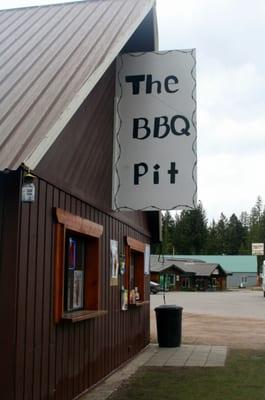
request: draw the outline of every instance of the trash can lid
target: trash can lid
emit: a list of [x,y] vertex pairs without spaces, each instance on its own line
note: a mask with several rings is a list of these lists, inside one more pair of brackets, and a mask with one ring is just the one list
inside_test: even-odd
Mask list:
[[181,310],[184,308],[176,305],[161,305],[157,307],[156,306],[155,311],[158,310],[163,310],[161,309],[170,310]]

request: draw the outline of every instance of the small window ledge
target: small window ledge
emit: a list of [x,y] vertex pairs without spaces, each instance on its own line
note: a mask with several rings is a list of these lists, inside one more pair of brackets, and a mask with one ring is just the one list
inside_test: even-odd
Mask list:
[[107,314],[107,311],[105,310],[80,310],[82,311],[77,311],[63,314],[62,319],[63,320],[71,321],[73,323],[89,319],[96,318],[103,316]]
[[135,308],[140,307],[146,304],[150,304],[150,301],[139,301],[134,304],[132,303],[133,304],[128,304],[129,308]]

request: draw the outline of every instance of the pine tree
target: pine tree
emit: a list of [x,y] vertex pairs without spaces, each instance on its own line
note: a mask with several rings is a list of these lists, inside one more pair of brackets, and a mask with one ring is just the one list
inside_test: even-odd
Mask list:
[[251,210],[250,219],[249,234],[250,244],[253,243],[257,243],[264,242],[264,238],[261,227],[262,226],[261,221],[262,221],[263,209],[262,200],[260,196],[258,196],[256,202],[254,206]]
[[246,232],[242,224],[235,214],[232,214],[232,215],[229,220],[227,227],[227,235],[226,233],[227,241],[227,253],[233,255],[237,255],[239,254],[239,250],[243,248],[246,242]]
[[208,234],[207,227],[207,220],[205,210],[200,202],[198,206],[195,210],[183,210],[179,218],[176,222],[176,229],[175,244],[176,250],[178,254],[202,254],[206,251],[207,235]]
[[206,249],[206,254],[213,255],[218,254],[219,250],[218,245],[218,237],[217,226],[215,220],[213,220],[211,224],[208,228],[207,242]]
[[175,222],[172,216],[168,210],[165,214],[166,215],[162,216],[162,247],[161,252],[164,254],[173,254],[173,238],[175,230]]
[[217,249],[218,253],[216,254],[227,254],[228,250],[228,244],[227,231],[228,221],[226,217],[223,213],[221,213],[220,218],[218,222],[216,227],[217,233],[217,241],[218,241],[217,245]]
[[245,211],[241,213],[239,219],[234,212],[228,220],[222,212],[217,223],[213,220],[211,224],[207,225],[207,217],[201,202],[195,210],[184,210],[180,213],[176,212],[175,217],[168,211],[163,215],[162,220],[163,225],[162,229],[163,239],[162,245],[152,247],[153,252],[167,254],[209,254],[251,254],[251,243],[265,243],[265,209],[263,206],[262,198],[258,196],[255,204],[252,208],[250,214]]

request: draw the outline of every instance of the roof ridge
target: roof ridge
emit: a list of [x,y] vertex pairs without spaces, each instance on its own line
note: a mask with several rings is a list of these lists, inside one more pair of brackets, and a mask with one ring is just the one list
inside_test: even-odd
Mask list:
[[[0,9],[0,13],[14,11],[26,10],[31,9],[37,8],[36,9],[47,7],[51,7],[62,6],[62,5],[67,6],[70,4],[87,3],[92,2],[103,1],[101,0],[75,0],[59,2],[59,3],[54,0],[55,2],[53,3],[43,4],[39,4],[24,6],[19,7],[9,8]],[[110,0],[113,1],[121,1],[119,0]],[[111,1],[109,0],[102,0],[105,1]],[[122,1],[126,1],[128,0],[124,0]]]

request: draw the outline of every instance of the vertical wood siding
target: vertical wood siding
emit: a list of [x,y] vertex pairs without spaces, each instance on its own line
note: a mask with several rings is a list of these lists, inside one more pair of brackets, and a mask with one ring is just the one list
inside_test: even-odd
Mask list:
[[[90,387],[138,352],[149,343],[149,304],[125,312],[121,311],[120,296],[120,287],[110,286],[110,239],[119,240],[119,251],[124,252],[124,235],[146,242],[150,241],[147,237],[129,226],[75,198],[40,179],[36,179],[37,201],[31,204],[21,204],[17,302],[16,368],[15,383],[15,400],[55,399],[60,400],[72,399]],[[53,321],[54,259],[54,221],[52,213],[52,207],[60,207],[72,213],[103,225],[104,229],[101,245],[101,307],[109,312],[105,316],[76,323],[62,322],[56,325]],[[148,281],[146,277],[146,299],[149,299]]]
[[[0,174],[0,299],[2,317],[6,324],[0,335],[0,376],[1,398],[8,400],[70,400],[93,385],[135,354],[149,343],[149,303],[122,313],[120,309],[120,287],[110,287],[110,239],[119,240],[119,251],[124,252],[124,237],[129,236],[145,242],[149,242],[149,226],[145,213],[120,213],[119,218],[109,212],[111,205],[113,102],[115,95],[115,63],[109,68],[37,167],[34,173],[44,179],[35,179],[37,193],[36,202],[32,204],[19,204],[20,172],[8,175]],[[107,309],[108,314],[102,317],[72,324],[65,322],[55,325],[53,321],[54,261],[54,222],[52,212],[52,207],[59,207],[103,225],[104,229],[101,245],[101,308]],[[153,50],[152,14],[142,23],[137,34],[133,36],[125,49],[132,51]],[[148,276],[146,278],[146,299],[149,298]],[[102,213],[97,208],[108,211]],[[151,28],[152,34],[146,34]]]
[[[71,194],[98,208],[109,211],[111,209],[112,185],[113,134],[115,85],[115,63],[113,63],[106,72],[77,112],[70,121],[61,134],[37,166],[35,173],[46,181],[67,192],[71,191]],[[143,229],[148,229],[144,214],[136,211],[125,213],[120,213],[121,218],[130,225],[141,225]]]
[[15,360],[15,333],[16,319],[17,315],[16,311],[17,279],[16,281],[18,253],[17,255],[19,216],[19,206],[20,174],[15,173],[4,174],[0,174],[0,296],[1,322],[0,345],[0,399],[14,400],[14,382]]

